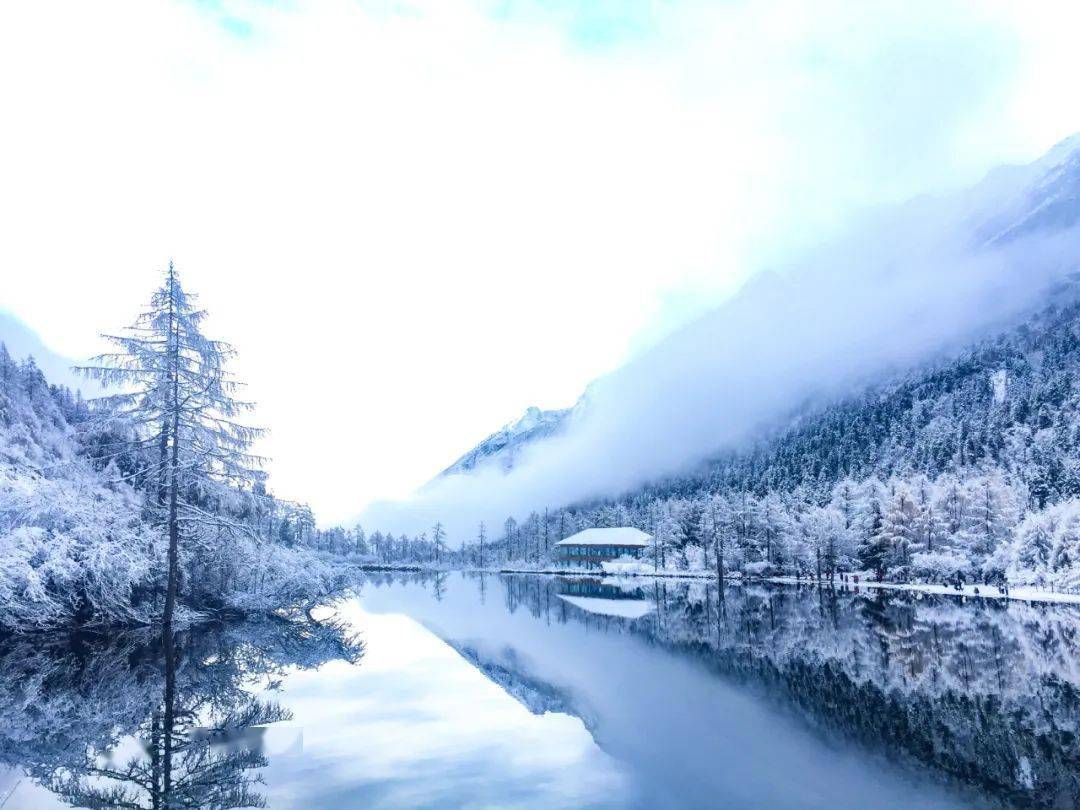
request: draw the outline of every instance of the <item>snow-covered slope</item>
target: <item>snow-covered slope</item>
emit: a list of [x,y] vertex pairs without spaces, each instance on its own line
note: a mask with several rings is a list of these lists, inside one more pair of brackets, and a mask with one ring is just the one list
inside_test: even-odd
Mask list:
[[140,519],[139,500],[114,464],[99,472],[78,448],[75,427],[86,415],[85,404],[66,388],[50,386],[33,360],[15,362],[0,342],[0,627],[11,629],[40,629],[91,616],[102,621],[142,622],[153,614],[152,605],[136,604],[135,595],[152,584],[154,570],[162,561],[159,537]]
[[1080,132],[1058,144],[1039,160],[1026,166],[1005,167],[990,174],[977,189],[991,194],[993,213],[976,232],[989,245],[1000,245],[1028,235],[1066,229],[1080,224]]
[[468,473],[480,466],[489,463],[497,463],[505,472],[514,467],[516,456],[525,447],[539,440],[556,434],[562,430],[577,407],[557,410],[542,410],[534,406],[528,408],[520,418],[506,425],[486,438],[444,470],[440,476]]
[[[1028,237],[1037,237],[1024,246],[1040,246],[1040,239],[1053,239],[1072,231],[1080,222],[1080,132],[1058,143],[1041,158],[1029,164],[997,167],[973,187],[957,193],[934,198],[924,197],[910,201],[881,222],[872,216],[866,225],[872,240],[891,250],[890,243],[902,244],[911,238],[911,232],[924,235],[928,241],[960,241],[975,251],[1006,247]],[[595,381],[572,409],[546,411],[530,407],[519,420],[512,422],[485,439],[443,471],[442,476],[468,473],[489,462],[497,463],[505,473],[515,468],[523,450],[553,436],[568,432],[571,421],[585,423],[584,405],[603,381]],[[680,353],[676,335],[647,353],[659,356]],[[1045,257],[1032,256],[1030,262],[1046,261]],[[929,299],[936,291],[926,288],[924,295]],[[923,317],[932,318],[929,308]],[[1033,275],[1032,288],[1038,287]]]

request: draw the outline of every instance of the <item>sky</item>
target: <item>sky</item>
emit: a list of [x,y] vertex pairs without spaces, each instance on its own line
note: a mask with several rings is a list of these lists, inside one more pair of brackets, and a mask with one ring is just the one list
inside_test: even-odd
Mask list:
[[566,407],[593,379],[616,370],[729,297],[747,279],[803,253],[868,209],[971,184],[999,163],[1029,161],[1080,126],[1073,85],[1080,59],[1071,39],[1079,15],[1069,3],[955,2],[531,2],[523,0],[130,1],[95,3],[41,1],[0,6],[0,268],[0,309],[22,322],[52,351],[79,360],[99,350],[98,331],[115,331],[133,320],[171,257],[211,315],[207,331],[232,342],[240,353],[234,367],[259,405],[255,419],[272,430],[264,444],[276,493],[310,502],[323,523],[349,519],[373,501],[404,496],[527,406]]

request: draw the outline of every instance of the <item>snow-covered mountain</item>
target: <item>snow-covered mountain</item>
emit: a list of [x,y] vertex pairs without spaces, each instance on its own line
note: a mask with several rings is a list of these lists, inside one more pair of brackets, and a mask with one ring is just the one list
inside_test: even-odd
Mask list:
[[523,448],[540,440],[557,434],[564,428],[572,414],[579,407],[580,403],[572,408],[553,410],[542,410],[534,406],[528,408],[520,418],[507,424],[472,448],[443,471],[439,477],[467,473],[488,462],[496,463],[506,472],[513,468],[517,456]]
[[1031,234],[1065,230],[1080,223],[1080,132],[1060,142],[1040,159],[1026,166],[1003,167],[990,174],[977,188],[990,202],[993,212],[976,231],[977,236],[985,239],[987,245],[1000,245]]
[[[873,242],[902,244],[911,238],[910,232],[929,235],[928,240],[960,241],[975,251],[1003,249],[1034,236],[1022,247],[1041,246],[1041,240],[1051,240],[1071,232],[1080,221],[1080,132],[1058,143],[1042,157],[1028,164],[997,167],[975,186],[957,193],[912,200],[894,212],[895,225],[873,219],[869,228]],[[469,473],[492,462],[507,473],[516,467],[524,449],[567,431],[572,421],[582,422],[584,407],[601,381],[594,381],[576,405],[569,409],[544,411],[532,406],[519,418],[487,437],[444,470],[439,477]],[[1047,260],[1034,254],[1030,260],[1034,265]],[[661,354],[666,346],[660,345],[652,353]],[[927,288],[924,295],[931,296],[934,291]],[[673,345],[678,336],[665,342]],[[1002,331],[1012,324],[1000,324]],[[1068,292],[1070,301],[1076,292]]]

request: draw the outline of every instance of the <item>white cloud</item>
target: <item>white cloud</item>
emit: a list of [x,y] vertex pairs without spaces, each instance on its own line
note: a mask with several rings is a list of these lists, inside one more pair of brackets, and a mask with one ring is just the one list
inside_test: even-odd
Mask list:
[[779,274],[763,274],[714,311],[670,336],[590,387],[587,402],[559,435],[524,447],[508,474],[494,461],[471,473],[440,478],[405,501],[373,504],[363,515],[366,525],[413,533],[442,521],[453,539],[471,538],[480,520],[498,528],[507,514],[523,519],[528,513],[596,497],[621,494],[646,481],[685,471],[720,450],[737,450],[766,431],[784,427],[801,408],[826,403],[927,360],[949,355],[988,331],[1004,328],[1042,304],[1080,262],[1080,228],[1027,232],[1003,243],[986,246],[987,238],[1018,221],[1005,201],[1021,202],[1027,197],[1002,192],[1024,187],[1031,175],[1020,172],[981,186],[975,193],[891,209]]
[[74,357],[95,351],[94,333],[128,323],[171,255],[214,316],[211,329],[240,348],[239,372],[260,404],[276,489],[309,500],[325,519],[341,519],[372,498],[406,492],[527,404],[562,405],[574,399],[586,382],[624,360],[637,335],[664,332],[723,297],[745,274],[838,223],[851,208],[966,180],[1004,156],[1033,156],[1079,121],[1069,100],[1077,58],[1065,42],[1061,7],[1035,7],[1020,17],[1004,2],[972,13],[965,4],[893,3],[870,14],[849,3],[672,4],[656,7],[599,44],[576,37],[584,5],[553,15],[455,0],[411,4],[122,2],[98,4],[42,0],[0,10],[0,222],[1,305],[31,324],[51,347]]

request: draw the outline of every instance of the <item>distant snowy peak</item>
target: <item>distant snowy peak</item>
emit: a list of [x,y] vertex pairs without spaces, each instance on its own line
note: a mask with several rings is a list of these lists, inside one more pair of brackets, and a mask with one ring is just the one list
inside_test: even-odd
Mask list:
[[526,446],[560,432],[577,407],[557,410],[542,410],[534,406],[528,408],[520,418],[507,424],[474,447],[442,472],[440,476],[469,473],[487,462],[498,463],[505,472],[514,467],[517,454]]
[[993,212],[977,231],[988,246],[1000,245],[1023,236],[1066,230],[1080,224],[1080,132],[1060,142],[1041,158],[1025,166],[1003,167],[990,175],[981,187],[991,192]]

